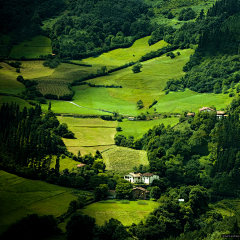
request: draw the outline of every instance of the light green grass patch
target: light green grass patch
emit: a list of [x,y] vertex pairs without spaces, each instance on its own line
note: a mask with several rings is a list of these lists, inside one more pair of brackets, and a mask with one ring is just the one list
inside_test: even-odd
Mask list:
[[120,70],[111,74],[87,81],[94,84],[103,85],[109,85],[113,84],[122,86],[122,88],[108,88],[109,95],[114,99],[121,99],[129,102],[135,105],[134,107],[135,113],[130,112],[127,108],[126,111],[121,114],[129,114],[138,115],[140,111],[136,112],[136,102],[141,99],[146,107],[150,105],[154,100],[154,99],[158,100],[165,96],[163,90],[166,86],[166,82],[170,79],[177,79],[181,77],[185,74],[182,70],[183,67],[189,60],[190,55],[194,53],[194,50],[190,49],[184,50],[177,50],[173,52],[175,53],[179,51],[181,55],[176,57],[173,59],[164,55],[160,57],[155,58],[142,63],[143,68],[142,68],[140,73],[132,73],[132,67]]
[[119,173],[126,173],[133,170],[134,167],[138,167],[141,163],[144,166],[148,166],[149,164],[147,156],[147,152],[142,150],[136,150],[128,148],[122,147],[117,147],[109,149],[103,152],[102,153],[103,158],[106,165],[106,170],[112,170]]
[[7,104],[16,103],[20,106],[20,109],[23,109],[25,107],[30,108],[32,107],[29,103],[22,99],[16,97],[10,96],[6,96],[0,95],[0,108],[3,104],[4,103],[9,103]]
[[28,214],[32,214],[47,215],[52,214],[56,217],[67,211],[69,203],[77,198],[77,197],[71,194],[72,188],[67,188],[54,185],[46,183],[41,181],[25,179],[9,173],[0,170],[0,210],[1,214],[0,223],[0,234],[4,231],[12,224],[16,221],[24,217]]
[[19,59],[24,56],[25,58],[29,59],[33,58],[37,58],[41,55],[45,55],[52,54],[51,39],[48,38],[40,35],[41,36],[36,36],[31,39],[32,40],[26,41],[25,41],[17,45],[14,45],[9,55],[12,59],[13,58]]
[[[82,118],[64,117],[58,117],[59,123],[67,123],[68,127],[75,135],[76,139],[63,139],[63,140],[69,151],[74,152],[72,153],[77,154],[80,149],[81,154],[89,153],[93,153],[93,149],[94,147],[94,152],[103,150],[107,149],[115,145],[114,136],[116,133],[117,122],[105,121],[99,118],[88,118],[80,119]],[[104,148],[99,150],[99,147]]]
[[153,45],[149,46],[148,43],[149,38],[150,40],[150,36],[148,36],[143,38],[136,40],[132,46],[128,48],[121,48],[110,51],[106,53],[101,54],[99,57],[93,57],[85,59],[81,61],[75,61],[75,62],[93,65],[102,66],[106,66],[110,69],[113,67],[120,66],[125,64],[129,62],[134,62],[139,61],[140,58],[147,53],[153,51],[155,51],[165,46],[167,46],[167,43],[163,40],[158,42]]
[[0,65],[2,67],[0,70],[0,92],[3,93],[16,94],[20,93],[25,90],[25,86],[21,83],[16,80],[16,79],[19,74],[20,73],[17,73],[15,68],[12,67],[5,63],[1,62]]
[[[69,169],[69,171],[73,171],[77,169],[77,165],[80,164],[79,162],[72,159],[68,157],[62,158],[60,156],[60,160],[59,162],[60,166],[59,170],[62,171],[66,169]],[[51,162],[50,168],[55,168],[56,162],[56,156],[54,156]]]
[[142,137],[148,130],[152,128],[156,125],[163,124],[166,126],[171,125],[169,126],[173,126],[176,125],[179,121],[179,119],[175,117],[170,117],[172,118],[167,118],[154,120],[148,121],[130,121],[126,119],[123,120],[123,122],[119,122],[119,126],[123,129],[122,130],[121,132],[118,132],[118,134],[121,134],[127,137],[129,136],[133,136],[135,140],[136,140]]
[[160,204],[156,202],[144,200],[149,204],[147,205],[139,205],[138,206],[137,201],[130,201],[130,204],[121,204],[121,203],[117,201],[116,203],[101,203],[99,202],[91,204],[78,211],[79,213],[88,215],[96,219],[96,223],[99,225],[103,225],[106,220],[107,222],[110,218],[114,218],[120,221],[123,225],[128,226],[129,226],[133,223],[137,224],[142,220],[151,212],[156,208],[160,206]]
[[104,113],[101,111],[88,108],[79,107],[73,104],[68,101],[53,100],[49,100],[47,104],[43,104],[42,107],[43,112],[47,112],[48,108],[48,103],[51,102],[52,106],[51,110],[52,109],[55,113],[67,113],[71,114],[96,115],[110,115],[112,114]]
[[187,89],[183,92],[171,92],[163,97],[155,106],[157,108],[158,112],[163,112],[182,113],[182,111],[188,110],[191,112],[195,112],[197,113],[199,108],[210,106],[214,105],[219,111],[222,108],[226,108],[226,106],[230,104],[232,100],[227,94],[202,93],[193,92],[193,91]]

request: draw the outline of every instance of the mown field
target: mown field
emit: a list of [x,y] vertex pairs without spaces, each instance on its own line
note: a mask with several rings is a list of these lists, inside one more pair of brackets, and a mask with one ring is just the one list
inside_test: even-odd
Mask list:
[[139,167],[140,163],[144,166],[148,166],[149,164],[147,156],[147,152],[143,150],[136,150],[128,148],[122,147],[114,147],[102,152],[102,154],[104,161],[106,165],[106,170],[114,171],[114,172],[122,174],[128,173],[129,171],[133,171],[134,166],[135,167]]
[[117,121],[105,121],[99,118],[83,118],[63,117],[59,116],[58,119],[61,123],[67,123],[69,128],[75,135],[76,139],[63,139],[66,146],[67,146],[68,150],[76,154],[80,151],[82,155],[87,154],[85,153],[90,153],[94,154],[97,150],[102,151],[110,148],[114,146],[115,142],[114,141],[114,136],[116,133]]
[[49,38],[39,35],[41,36],[36,36],[31,39],[27,41],[25,41],[17,45],[14,45],[10,52],[9,56],[12,58],[19,59],[22,57],[24,57],[27,59],[35,59],[39,57],[41,55],[45,55],[52,54],[51,38],[50,40]]
[[[59,170],[62,171],[66,169],[68,169],[70,171],[75,171],[77,168],[77,164],[78,166],[79,162],[72,159],[68,157],[63,157],[65,158],[60,157],[60,161],[59,162],[60,166]],[[51,163],[50,168],[55,168],[56,162],[56,156],[55,157],[54,155]]]
[[162,122],[165,126],[169,125],[172,126],[176,125],[179,121],[180,120],[176,117],[173,117],[169,118],[164,118],[155,120],[147,121],[130,121],[126,119],[123,120],[123,122],[119,122],[118,126],[122,128],[122,132],[118,132],[118,134],[121,134],[127,137],[132,136],[133,136],[135,140],[136,140],[142,137],[148,130],[152,128],[156,125],[162,124]]
[[140,58],[147,53],[153,51],[155,51],[167,45],[168,44],[164,41],[160,41],[153,45],[149,46],[148,43],[150,36],[148,36],[143,38],[136,40],[132,46],[128,48],[121,48],[110,51],[106,53],[101,54],[99,57],[92,57],[85,59],[81,61],[72,61],[74,62],[93,65],[94,66],[107,66],[109,70],[110,69],[114,67],[120,66],[125,64],[129,62],[134,62],[139,61]]
[[206,106],[205,107],[214,105],[219,111],[222,108],[226,108],[226,106],[230,104],[233,98],[231,98],[226,94],[202,93],[198,93],[187,89],[183,92],[171,92],[163,97],[154,107],[156,107],[157,111],[162,112],[182,113],[182,111],[188,110],[191,112],[198,112],[198,109],[204,106]]
[[0,219],[0,234],[7,229],[7,227],[28,214],[32,214],[47,215],[52,214],[56,217],[67,211],[70,202],[78,198],[70,193],[74,190],[71,188],[67,188],[54,185],[46,183],[41,181],[25,179],[12,174],[7,173],[3,171],[0,171],[0,210],[1,214]]
[[141,205],[137,204],[137,201],[132,201],[131,200],[129,204],[123,204],[119,201],[120,202],[116,201],[116,203],[103,203],[99,202],[91,204],[78,211],[80,213],[88,215],[96,219],[96,223],[99,225],[103,225],[105,221],[109,220],[110,218],[114,218],[120,221],[123,225],[128,226],[129,226],[133,223],[137,224],[142,220],[151,212],[160,205],[159,203],[145,200],[144,202],[148,203],[148,205]]

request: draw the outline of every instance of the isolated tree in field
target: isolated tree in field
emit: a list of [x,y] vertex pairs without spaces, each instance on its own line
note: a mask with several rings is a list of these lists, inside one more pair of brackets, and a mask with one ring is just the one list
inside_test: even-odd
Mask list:
[[133,73],[138,73],[142,70],[139,70],[142,68],[142,64],[139,62],[135,64],[132,68]]
[[138,110],[143,108],[144,106],[142,100],[139,100],[137,103],[137,108]]
[[100,72],[104,74],[107,73],[107,67],[106,66],[102,66],[100,71],[102,71]]

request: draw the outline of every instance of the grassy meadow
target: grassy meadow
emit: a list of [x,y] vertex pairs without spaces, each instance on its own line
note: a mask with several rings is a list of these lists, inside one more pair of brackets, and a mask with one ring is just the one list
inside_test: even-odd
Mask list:
[[116,201],[116,203],[103,203],[99,202],[91,204],[78,211],[80,213],[88,215],[96,219],[96,223],[99,225],[103,225],[106,220],[107,222],[110,218],[114,218],[120,221],[123,225],[128,226],[129,226],[133,223],[137,224],[142,220],[151,212],[160,205],[159,203],[145,200],[144,202],[148,203],[148,205],[141,205],[137,204],[137,201],[132,201],[131,200],[129,204],[123,204],[119,201]]
[[221,94],[207,93],[200,93],[194,92],[188,89],[187,89],[183,92],[171,92],[163,97],[155,106],[158,112],[163,112],[182,113],[182,111],[188,110],[192,112],[198,112],[198,109],[204,106],[206,106],[205,107],[214,105],[219,111],[222,108],[226,108],[226,106],[230,104],[232,100],[233,99],[228,96],[228,94],[224,94],[220,93]]
[[40,36],[36,36],[31,39],[27,41],[25,41],[17,45],[14,45],[9,55],[11,58],[20,59],[21,57],[25,57],[27,59],[35,59],[39,57],[41,55],[45,55],[52,54],[52,52],[51,39],[48,38],[44,36],[38,35]]
[[82,155],[89,153],[95,154],[96,150],[102,151],[110,148],[114,146],[115,142],[114,141],[114,136],[116,133],[117,121],[105,121],[99,118],[83,118],[63,117],[59,116],[58,119],[61,123],[67,123],[69,128],[75,135],[76,139],[63,139],[63,140],[69,151],[74,152],[72,153],[77,154],[80,149]]
[[167,43],[163,40],[158,42],[153,45],[149,46],[148,43],[149,38],[150,40],[150,36],[149,36],[136,40],[132,46],[128,48],[121,48],[110,51],[106,53],[101,54],[99,57],[92,57],[78,61],[71,61],[74,62],[79,63],[88,64],[101,67],[102,66],[107,66],[108,69],[123,65],[129,62],[134,62],[139,61],[140,58],[147,53],[153,51],[155,51],[165,46],[167,46]]
[[[61,157],[60,156],[60,160],[59,162],[60,166],[59,170],[62,171],[66,169],[69,169],[69,171],[73,171],[77,169],[77,164],[78,166],[79,162],[72,159],[68,157],[63,158]],[[56,159],[57,157],[55,156],[54,155],[51,163],[50,168],[55,168],[56,163]]]
[[123,120],[123,122],[119,122],[118,126],[122,128],[122,132],[118,132],[118,134],[121,134],[127,137],[132,136],[133,136],[135,140],[136,140],[142,137],[148,130],[152,128],[156,125],[163,124],[166,126],[168,125],[172,126],[176,125],[179,121],[180,120],[176,117],[173,117],[169,118],[165,118],[148,121],[130,121],[126,119]]
[[67,188],[49,184],[45,182],[34,180],[25,179],[12,174],[2,171],[0,171],[0,210],[1,214],[0,221],[0,234],[7,229],[7,227],[28,214],[32,214],[47,215],[52,214],[56,217],[67,211],[70,202],[77,199],[77,197],[71,194],[72,188]]
[[147,156],[147,152],[143,150],[136,150],[128,148],[122,147],[114,147],[102,152],[102,154],[104,161],[106,165],[106,170],[108,170],[123,174],[133,170],[134,167],[138,167],[141,163],[144,166],[148,166],[149,164]]

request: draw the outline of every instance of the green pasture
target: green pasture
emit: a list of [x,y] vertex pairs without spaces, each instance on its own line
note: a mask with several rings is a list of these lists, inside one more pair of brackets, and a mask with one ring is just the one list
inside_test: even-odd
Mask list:
[[147,152],[142,150],[136,150],[128,148],[122,147],[114,147],[102,152],[102,154],[104,161],[106,165],[106,170],[112,170],[121,174],[126,173],[133,170],[134,167],[138,167],[141,163],[144,166],[148,166],[149,164],[147,156]]
[[163,112],[182,113],[182,111],[188,110],[191,112],[198,112],[198,109],[204,106],[206,106],[205,107],[214,105],[219,111],[222,108],[226,108],[226,106],[230,104],[233,98],[229,98],[228,94],[200,93],[194,92],[192,91],[187,89],[183,92],[171,92],[163,97],[154,107],[156,107],[158,111],[159,112]]
[[[194,50],[190,49],[186,49],[184,50],[177,50],[173,52],[175,53],[179,51],[181,54],[173,59],[164,55],[160,57],[155,58],[142,63],[143,67],[140,73],[133,73],[131,67],[115,72],[111,74],[87,81],[94,84],[103,85],[109,85],[113,84],[122,86],[122,88],[108,88],[109,95],[114,99],[121,99],[129,102],[135,105],[137,101],[141,99],[147,108],[155,99],[157,100],[161,99],[164,95],[163,89],[165,88],[166,82],[170,79],[177,79],[181,77],[185,74],[182,70],[183,67],[189,60],[190,55],[194,53]],[[126,111],[129,114],[133,114],[132,112]],[[124,111],[123,114],[127,114]]]
[[9,96],[0,95],[0,108],[3,104],[4,103],[9,103],[7,104],[16,103],[19,105],[20,105],[20,109],[23,109],[25,107],[30,108],[32,107],[29,103],[24,100],[17,97]]
[[117,133],[120,134],[121,134],[127,137],[132,136],[133,136],[135,140],[136,140],[142,137],[148,130],[152,128],[156,125],[163,124],[166,126],[168,125],[172,126],[176,125],[179,121],[180,120],[176,117],[172,117],[170,118],[165,118],[147,121],[130,121],[126,119],[123,120],[123,122],[119,122],[118,127],[119,125],[122,129],[122,131]]
[[1,214],[0,219],[0,234],[7,229],[7,227],[28,214],[32,214],[47,215],[52,214],[56,217],[62,214],[67,211],[70,202],[77,199],[77,197],[71,194],[72,188],[67,188],[49,184],[45,182],[34,180],[25,179],[12,174],[2,171],[0,171],[0,210]]
[[153,45],[149,46],[148,43],[150,36],[149,36],[136,40],[132,46],[128,48],[121,48],[110,51],[106,53],[101,54],[99,57],[92,57],[85,59],[81,61],[72,61],[74,62],[93,65],[94,66],[106,66],[110,69],[119,66],[123,65],[129,62],[134,62],[139,61],[140,58],[147,53],[153,51],[155,51],[165,46],[167,46],[167,43],[163,40],[158,42]]
[[[59,162],[60,166],[59,170],[62,171],[66,169],[70,169],[68,170],[71,171],[76,170],[77,166],[79,163],[79,162],[72,159],[68,157],[63,158],[61,157],[60,156],[60,160]],[[56,162],[56,155],[55,157],[54,155],[51,163],[50,168],[55,168]]]
[[0,68],[0,92],[2,93],[17,94],[25,90],[25,86],[21,83],[16,80],[16,79],[19,74],[20,73],[16,73],[16,69],[12,67],[5,63],[1,62],[0,65],[3,68]]
[[25,57],[26,59],[37,58],[41,55],[45,55],[52,54],[51,39],[48,38],[40,35],[41,36],[36,36],[31,39],[32,40],[26,41],[25,41],[17,45],[14,45],[9,55],[11,58],[20,59],[21,57]]
[[95,154],[96,150],[102,151],[114,146],[115,142],[114,141],[114,136],[116,133],[117,121],[105,121],[99,118],[83,118],[63,117],[59,116],[58,119],[62,123],[66,123],[70,131],[74,132],[76,139],[63,139],[63,140],[69,151],[77,154],[80,149],[81,154],[83,155],[87,153],[91,153]]
[[116,203],[102,203],[100,202],[94,203],[84,207],[83,209],[76,211],[80,213],[88,215],[96,219],[96,223],[99,225],[103,225],[106,220],[107,222],[110,218],[114,218],[120,221],[123,225],[128,226],[129,226],[133,223],[137,224],[142,220],[151,212],[160,205],[158,202],[149,201],[145,200],[145,202],[149,204],[147,205],[141,205],[137,204],[137,201],[132,201],[131,200],[129,204],[122,204],[120,201],[116,201]]

